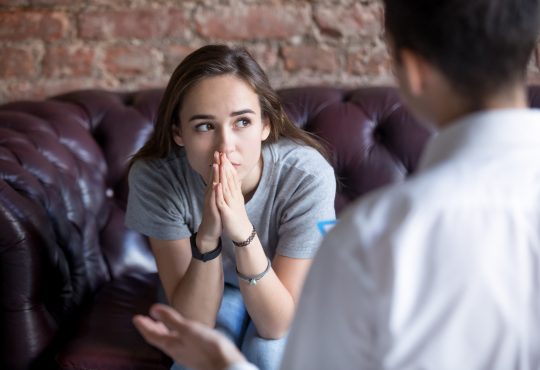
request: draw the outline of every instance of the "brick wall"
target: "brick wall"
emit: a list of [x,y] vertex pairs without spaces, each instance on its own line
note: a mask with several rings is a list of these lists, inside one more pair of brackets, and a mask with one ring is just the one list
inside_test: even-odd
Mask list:
[[[274,87],[323,84],[343,85],[378,84],[392,84],[387,52],[382,39],[382,8],[380,0],[203,0],[199,1],[159,0],[0,0],[0,102],[24,98],[41,98],[73,89],[97,87],[118,90],[128,90],[165,85],[171,72],[186,54],[198,47],[210,43],[225,43],[247,47],[267,72]],[[533,60],[530,67],[532,80],[540,82],[540,74],[537,62]]]

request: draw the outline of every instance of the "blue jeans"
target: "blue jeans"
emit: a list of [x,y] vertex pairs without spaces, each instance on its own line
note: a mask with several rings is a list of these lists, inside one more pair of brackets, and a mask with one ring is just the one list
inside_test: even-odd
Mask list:
[[[272,340],[261,338],[257,333],[255,327],[246,310],[240,290],[232,285],[225,284],[223,298],[217,317],[216,324],[216,329],[225,335],[239,347],[249,362],[253,363],[262,370],[275,370],[279,369],[287,338],[286,336],[276,340]],[[174,363],[170,370],[183,370],[187,369],[178,363]]]

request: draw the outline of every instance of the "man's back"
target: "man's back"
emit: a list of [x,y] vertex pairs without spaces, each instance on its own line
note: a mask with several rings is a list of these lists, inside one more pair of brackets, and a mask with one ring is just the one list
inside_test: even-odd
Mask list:
[[[346,214],[325,241],[308,278],[292,335],[283,368],[351,368],[418,369],[531,369],[540,367],[540,301],[538,297],[540,284],[540,111],[500,110],[470,115],[442,131],[429,145],[422,159],[418,175],[403,184],[384,189],[362,200]],[[301,360],[292,353],[312,353]],[[328,332],[339,332],[340,336],[324,337]],[[317,304],[317,309],[307,309]]]

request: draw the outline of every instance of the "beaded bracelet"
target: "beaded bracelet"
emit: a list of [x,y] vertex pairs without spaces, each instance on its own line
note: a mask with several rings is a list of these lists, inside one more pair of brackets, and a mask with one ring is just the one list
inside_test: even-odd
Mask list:
[[252,286],[256,285],[258,281],[266,275],[270,269],[271,265],[271,260],[267,257],[268,264],[267,265],[266,269],[261,273],[255,276],[250,277],[245,275],[244,275],[238,271],[238,268],[236,268],[236,271],[238,278],[248,282]]
[[232,241],[235,246],[238,247],[244,247],[250,244],[251,242],[254,238],[256,234],[256,230],[254,226],[253,229],[249,237],[244,241],[240,242]]

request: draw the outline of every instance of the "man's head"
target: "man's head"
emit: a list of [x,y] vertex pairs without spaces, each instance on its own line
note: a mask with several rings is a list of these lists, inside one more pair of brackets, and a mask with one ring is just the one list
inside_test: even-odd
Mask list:
[[471,109],[476,109],[494,94],[503,92],[505,88],[518,86],[524,84],[527,65],[537,40],[540,11],[539,6],[540,0],[385,0],[385,24],[393,55],[397,66],[401,66],[404,51],[413,53],[438,70],[453,90],[471,104]]

